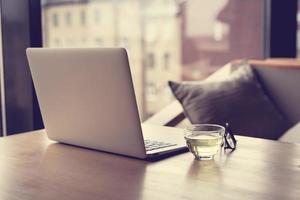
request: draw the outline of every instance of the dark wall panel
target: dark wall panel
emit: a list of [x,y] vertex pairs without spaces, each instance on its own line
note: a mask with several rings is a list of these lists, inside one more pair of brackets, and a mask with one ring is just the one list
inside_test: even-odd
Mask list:
[[270,57],[296,57],[297,51],[297,16],[298,0],[291,0],[285,1],[275,0],[271,0],[270,3],[271,8],[270,11],[271,18],[270,19],[270,53]]
[[[33,1],[23,0],[24,1],[16,0],[1,0],[2,30],[3,55],[4,78],[6,111],[7,131],[7,135],[33,130],[36,128],[35,121],[36,99],[35,99],[31,76],[27,62],[26,53],[26,48],[31,46],[33,36],[30,30],[32,27],[31,23],[36,23],[30,14],[30,4]],[[41,33],[37,34],[41,36]],[[38,47],[38,44],[34,45]]]

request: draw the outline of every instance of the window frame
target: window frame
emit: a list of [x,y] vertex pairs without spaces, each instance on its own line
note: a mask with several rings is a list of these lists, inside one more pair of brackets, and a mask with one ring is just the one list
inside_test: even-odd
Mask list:
[[[297,42],[297,20],[296,22],[298,0],[280,1],[265,0],[265,42],[264,46],[265,58],[286,57],[295,58],[297,53],[296,40]],[[24,30],[29,37],[24,41],[23,49],[30,47],[42,47],[42,25],[41,4],[41,0],[26,0],[26,3],[20,4],[18,0],[0,0],[1,12],[1,20],[10,17],[8,8],[12,5],[18,6],[22,6],[22,12],[14,12],[16,16],[21,15],[22,20],[20,22],[26,29]],[[13,72],[17,67],[8,62],[12,56],[17,53],[19,47],[11,46],[8,42],[10,37],[9,32],[11,22],[3,20],[1,25],[2,29],[3,58],[4,86],[4,91],[1,91],[2,98],[7,90],[11,89],[9,80],[7,79],[7,75]],[[16,128],[17,132],[40,129],[44,127],[34,88],[32,82],[25,81],[24,86],[27,92],[31,93],[31,98],[24,100],[30,102],[27,106],[32,107],[31,111],[32,121],[27,126]],[[4,98],[5,102],[1,102],[6,107],[6,112],[3,116],[10,112],[15,112],[8,104],[12,97],[5,96]],[[26,57],[24,55],[20,59],[28,72],[29,69]],[[17,133],[15,131],[5,130],[1,128],[0,135],[11,134]],[[26,73],[21,76],[26,80],[31,80],[30,73]],[[12,75],[11,79],[21,78],[12,73]],[[24,34],[24,32],[20,32],[19,34]],[[16,96],[19,96],[16,90]],[[87,13],[85,13],[86,17],[87,19]]]
[[266,0],[265,3],[265,9],[266,7],[265,16],[266,23],[265,28],[265,38],[268,38],[265,41],[265,57],[268,58],[283,58],[281,57],[290,58],[296,58],[297,54],[297,18],[298,4],[298,0],[278,1]]
[[[42,47],[42,37],[40,0],[28,0],[24,1],[14,0],[0,0],[1,17],[2,55],[3,65],[0,67],[3,74],[1,78],[1,84],[3,84],[1,88],[1,116],[3,124],[0,135],[4,136],[34,130],[40,129],[44,127],[31,77],[25,51],[27,47]],[[15,58],[13,63],[11,58]],[[23,104],[20,106],[20,101]]]

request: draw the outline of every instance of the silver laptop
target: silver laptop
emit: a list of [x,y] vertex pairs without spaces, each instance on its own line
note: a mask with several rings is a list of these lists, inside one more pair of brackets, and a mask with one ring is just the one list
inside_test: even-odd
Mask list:
[[49,138],[60,142],[93,149],[145,159],[143,158],[158,156],[176,151],[181,151],[186,148],[182,129],[144,124],[141,127],[134,91],[126,50],[122,48],[27,48],[27,55],[46,131]]

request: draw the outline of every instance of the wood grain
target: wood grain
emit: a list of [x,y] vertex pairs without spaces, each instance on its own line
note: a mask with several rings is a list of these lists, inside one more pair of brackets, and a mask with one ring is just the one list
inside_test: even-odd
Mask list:
[[188,200],[197,199],[244,199],[266,200],[283,199],[300,199],[300,145],[243,137],[238,137],[238,149],[229,155],[221,151],[214,161],[195,161],[191,153],[186,153],[156,162],[150,162],[61,144],[48,140],[43,130],[0,139],[0,200],[65,199],[85,200],[94,199],[112,200],[121,199],[128,199],[132,200],[139,199],[184,199]]

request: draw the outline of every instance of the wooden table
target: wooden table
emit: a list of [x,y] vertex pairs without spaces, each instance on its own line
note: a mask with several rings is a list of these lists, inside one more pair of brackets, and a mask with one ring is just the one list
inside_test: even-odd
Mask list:
[[110,200],[127,199],[131,200],[140,199],[162,200],[175,199],[191,200],[195,199],[266,200],[273,200],[300,199],[300,145],[243,137],[239,137],[238,149],[231,154],[219,154],[215,161],[195,161],[191,153],[186,153],[156,162],[149,162],[75,147],[56,143],[49,141],[45,135],[44,131],[38,131],[4,138],[0,138],[0,200],[7,200],[42,200],[53,199],[58,200],[67,199],[86,200],[93,199]]

